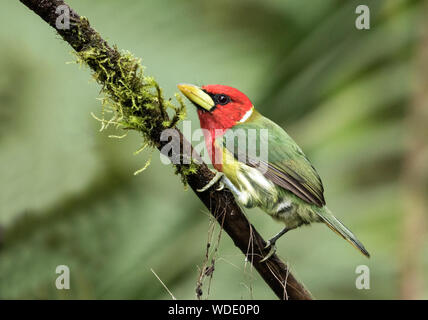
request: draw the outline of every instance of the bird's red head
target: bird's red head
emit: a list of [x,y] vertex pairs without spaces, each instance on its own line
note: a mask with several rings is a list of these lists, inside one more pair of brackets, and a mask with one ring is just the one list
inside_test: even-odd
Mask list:
[[222,171],[222,163],[218,161],[218,156],[222,154],[221,150],[217,150],[215,143],[216,137],[223,135],[226,130],[234,126],[240,122],[246,121],[250,117],[253,112],[253,105],[247,96],[238,90],[224,85],[208,85],[200,87],[186,84],[181,84],[177,86],[185,96],[196,106],[200,122],[201,127],[204,131],[205,141],[209,155],[212,161],[213,166],[218,170]]
[[201,128],[210,130],[211,132],[215,130],[224,131],[232,127],[244,119],[254,107],[248,97],[237,89],[228,86],[220,85],[205,85],[200,88],[193,85],[182,84],[178,86],[183,93],[197,108],[198,115],[200,120]]

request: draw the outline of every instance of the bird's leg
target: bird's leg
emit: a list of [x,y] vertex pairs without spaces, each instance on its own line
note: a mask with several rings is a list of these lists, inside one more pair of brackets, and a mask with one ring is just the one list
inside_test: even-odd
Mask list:
[[[201,189],[197,189],[197,192],[203,192],[209,189],[210,188],[220,180],[224,175],[223,173],[218,171],[214,177],[203,187]],[[223,189],[224,187],[224,185],[222,181],[219,182],[220,186],[215,190],[219,191]]]
[[267,243],[264,249],[266,249],[270,247],[270,251],[269,252],[260,262],[264,262],[270,258],[276,251],[276,247],[275,244],[277,240],[287,232],[290,230],[290,229],[286,227],[273,237],[267,241]]

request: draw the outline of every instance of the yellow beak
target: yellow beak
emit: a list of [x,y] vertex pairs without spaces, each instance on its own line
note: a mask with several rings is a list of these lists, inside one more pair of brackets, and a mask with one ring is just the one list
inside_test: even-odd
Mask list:
[[193,103],[197,106],[198,106],[206,110],[206,111],[210,111],[214,106],[215,108],[215,104],[212,98],[205,92],[199,87],[194,85],[188,84],[180,84],[177,86],[182,93]]

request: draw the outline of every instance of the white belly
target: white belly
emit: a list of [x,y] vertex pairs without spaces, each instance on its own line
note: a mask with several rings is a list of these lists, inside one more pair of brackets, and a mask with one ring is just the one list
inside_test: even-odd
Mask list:
[[302,205],[302,201],[290,192],[276,185],[265,177],[261,172],[242,163],[240,170],[234,175],[233,179],[228,179],[226,174],[224,181],[227,186],[234,194],[240,204],[248,208],[259,207],[264,211],[270,215],[276,220],[283,222],[288,228],[292,229],[304,224],[320,220],[318,216],[308,205]]

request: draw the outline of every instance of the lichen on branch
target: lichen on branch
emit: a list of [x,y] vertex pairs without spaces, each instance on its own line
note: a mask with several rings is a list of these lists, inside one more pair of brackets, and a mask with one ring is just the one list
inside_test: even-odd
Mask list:
[[[153,147],[159,146],[159,140],[160,132],[165,129],[174,128],[178,122],[186,117],[186,109],[182,100],[178,99],[179,106],[177,107],[163,97],[162,91],[154,78],[144,75],[144,70],[140,59],[135,58],[130,52],[126,51],[119,52],[116,47],[110,48],[101,38],[98,33],[92,33],[90,37],[90,45],[82,47],[80,51],[76,53],[79,63],[89,66],[93,72],[93,78],[102,86],[103,106],[111,109],[114,113],[113,119],[107,121],[114,123],[127,130],[131,129],[141,132],[146,141]],[[87,36],[82,36],[89,26],[89,22],[85,17],[81,17],[75,29],[81,42],[87,42]],[[167,113],[168,108],[173,111],[172,117]]]
[[[80,21],[76,21],[73,31],[81,48],[76,54],[78,63],[91,67],[93,77],[101,86],[103,113],[103,119],[97,119],[102,122],[102,130],[112,124],[119,128],[127,130],[134,130],[140,132],[148,146],[157,148],[161,146],[160,137],[162,130],[174,128],[180,121],[186,118],[186,107],[180,95],[176,94],[177,106],[170,101],[164,99],[162,90],[153,77],[146,76],[140,59],[135,58],[129,51],[119,51],[116,46],[109,47],[97,32],[85,33],[90,28],[88,20],[84,17],[80,17]],[[197,172],[197,165],[193,161],[189,164],[175,164],[177,174],[181,175],[184,184],[186,185],[186,176]],[[108,119],[104,118],[105,111],[111,111],[113,116]]]

